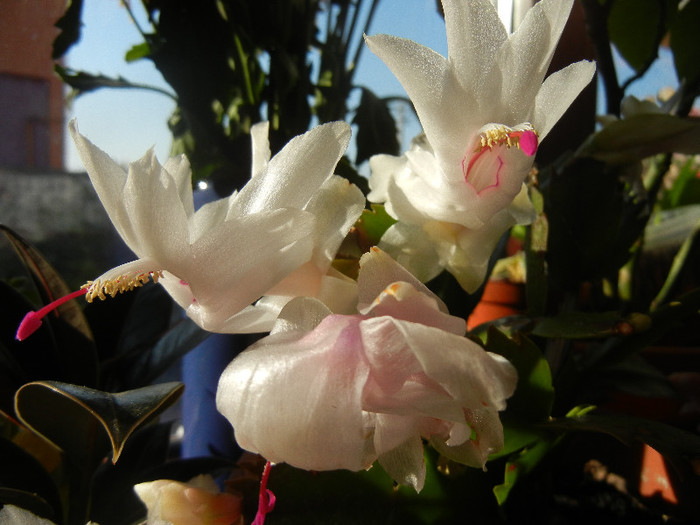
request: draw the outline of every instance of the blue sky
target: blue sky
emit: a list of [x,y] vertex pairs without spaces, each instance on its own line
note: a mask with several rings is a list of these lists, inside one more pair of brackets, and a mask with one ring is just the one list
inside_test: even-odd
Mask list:
[[[77,98],[68,110],[67,118],[77,118],[80,131],[119,162],[124,163],[137,159],[153,145],[160,160],[167,158],[170,147],[170,136],[166,122],[174,107],[173,101],[164,95],[141,90],[103,89]],[[84,3],[82,40],[72,48],[67,57],[68,66],[110,76],[120,75],[132,81],[170,89],[149,60],[144,60],[128,64],[122,58],[132,45],[140,42],[140,36],[119,0],[104,0]],[[442,54],[446,54],[446,44],[443,21],[435,9],[435,0],[381,0],[370,33],[388,33],[409,38],[434,49]],[[367,50],[361,56],[355,79],[357,84],[366,85],[382,96],[404,94],[400,85],[382,62]],[[663,86],[677,86],[671,56],[665,53],[645,79],[633,84],[630,92],[639,96],[654,94]],[[66,168],[71,171],[82,171],[82,167],[71,141],[66,139]],[[408,129],[411,134],[418,130],[417,125],[409,122]],[[131,5],[138,11],[141,6],[140,2],[134,0]],[[623,78],[631,73],[621,70]]]

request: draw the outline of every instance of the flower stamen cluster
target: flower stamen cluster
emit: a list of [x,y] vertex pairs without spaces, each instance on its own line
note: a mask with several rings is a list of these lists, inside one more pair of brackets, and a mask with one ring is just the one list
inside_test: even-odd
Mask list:
[[158,283],[158,279],[163,278],[162,270],[154,270],[149,272],[136,275],[131,275],[125,274],[113,279],[89,281],[80,288],[86,290],[85,298],[87,302],[91,303],[95,299],[106,300],[107,296],[114,298],[117,294],[133,290],[136,288],[141,287],[152,279],[154,283]]

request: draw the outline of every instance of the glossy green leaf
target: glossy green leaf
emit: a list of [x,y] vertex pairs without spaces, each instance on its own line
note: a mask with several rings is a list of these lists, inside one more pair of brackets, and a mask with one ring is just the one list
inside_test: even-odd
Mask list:
[[493,490],[499,505],[503,505],[506,501],[511,491],[518,482],[535,468],[546,455],[552,447],[552,442],[548,440],[543,439],[526,448],[506,463],[503,483],[495,486]]
[[105,462],[100,465],[93,478],[90,518],[95,523],[115,525],[131,525],[146,518],[146,508],[133,490],[134,485],[149,479],[148,472],[165,463],[168,456],[170,439],[170,424],[164,423],[140,428],[130,437],[117,463]]
[[395,121],[389,109],[386,99],[381,99],[368,89],[362,87],[362,95],[352,123],[358,127],[356,140],[357,144],[356,165],[360,164],[375,154],[383,154],[398,155],[399,151],[398,135]]
[[518,372],[518,381],[515,393],[507,402],[507,409],[503,416],[524,422],[538,422],[546,419],[550,415],[554,397],[551,372],[548,363],[537,346],[524,336],[516,333],[511,339],[507,337],[493,326],[489,331],[485,347],[489,351],[503,356],[511,362]]
[[363,210],[362,214],[355,225],[355,229],[359,245],[364,252],[373,246],[378,245],[382,236],[390,226],[397,221],[387,213],[383,205],[375,204],[371,204],[371,210]]
[[126,441],[135,430],[150,421],[178,399],[184,388],[181,383],[166,383],[113,394],[75,385],[51,381],[40,381],[26,384],[16,393],[15,408],[17,415],[24,424],[56,445],[73,459],[80,459],[84,464],[88,464],[112,451],[114,463],[118,460]]
[[700,154],[700,118],[684,118],[658,113],[640,113],[613,122],[591,136],[578,151],[577,156],[588,156],[612,164],[620,164],[640,160],[661,153],[669,153]]

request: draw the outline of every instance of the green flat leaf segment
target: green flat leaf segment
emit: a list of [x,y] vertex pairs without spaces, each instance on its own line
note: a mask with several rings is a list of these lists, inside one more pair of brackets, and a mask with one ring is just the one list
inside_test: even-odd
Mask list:
[[40,381],[26,384],[18,390],[15,399],[15,410],[20,420],[27,426],[59,447],[69,456],[75,459],[80,458],[89,461],[104,455],[111,446],[114,463],[118,460],[126,441],[135,430],[152,419],[177,400],[185,387],[180,383],[165,383],[114,394],[56,381]]

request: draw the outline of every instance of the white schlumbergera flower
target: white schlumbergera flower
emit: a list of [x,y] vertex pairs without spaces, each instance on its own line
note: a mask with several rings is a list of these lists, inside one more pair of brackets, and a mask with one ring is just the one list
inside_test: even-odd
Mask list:
[[386,254],[375,248],[360,259],[358,315],[333,315],[321,302],[310,298],[296,298],[285,306],[272,333],[236,357],[221,376],[217,392],[217,408],[231,422],[238,445],[275,463],[283,462],[308,470],[348,469],[355,471],[369,468],[376,459],[397,482],[421,490],[425,477],[422,439],[428,439],[441,454],[467,465],[483,468],[488,454],[503,447],[503,429],[497,412],[505,408],[505,401],[513,392],[518,378],[513,366],[502,357],[487,352],[465,337],[465,320],[449,315],[443,302]]
[[558,40],[568,17],[573,0],[541,0],[530,11],[515,33],[508,35],[490,0],[443,0],[448,48],[448,58],[410,40],[384,35],[365,37],[369,48],[386,63],[402,84],[416,108],[425,136],[400,158],[383,155],[372,157],[369,201],[386,203],[388,213],[399,221],[386,232],[380,245],[424,281],[433,278],[444,268],[454,275],[465,290],[472,292],[484,281],[489,258],[500,236],[513,225],[530,223],[535,215],[523,184],[538,146],[593,75],[594,63],[584,61],[573,64],[551,75],[543,81]]
[[[206,330],[214,332],[268,331],[282,303],[297,295],[317,296],[323,293],[327,274],[338,247],[362,211],[365,199],[359,189],[332,173],[351,136],[349,126],[342,122],[326,124],[293,139],[270,160],[267,123],[258,125],[252,129],[253,161],[251,180],[238,192],[194,210],[189,164],[184,156],[170,159],[160,167],[152,150],[131,165],[127,174],[107,155],[81,135],[73,121],[70,130],[84,164],[101,201],[120,235],[139,259],[108,271],[94,282],[92,293],[109,292],[111,283],[136,279],[143,275],[161,275],[159,281],[194,321]],[[277,298],[253,307],[248,305],[267,295]]]
[[[152,150],[130,165],[127,173],[105,153],[78,132],[76,122],[71,121],[69,128],[90,179],[117,232],[136,255],[137,259],[112,269],[87,285],[83,291],[89,301],[139,286],[151,278],[161,283],[176,301],[199,326],[211,332],[249,332],[269,330],[284,303],[296,295],[320,297],[341,311],[346,297],[353,305],[354,283],[348,283],[330,267],[341,241],[362,212],[365,200],[360,190],[346,180],[332,174],[346,148],[351,132],[344,121],[325,124],[291,140],[277,155],[270,159],[267,124],[256,125],[252,130],[253,154],[252,179],[237,193],[194,210],[189,163],[183,155],[169,160],[161,167]],[[25,317],[17,335],[18,340],[25,338],[39,326],[46,311],[81,292],[77,292]]]

